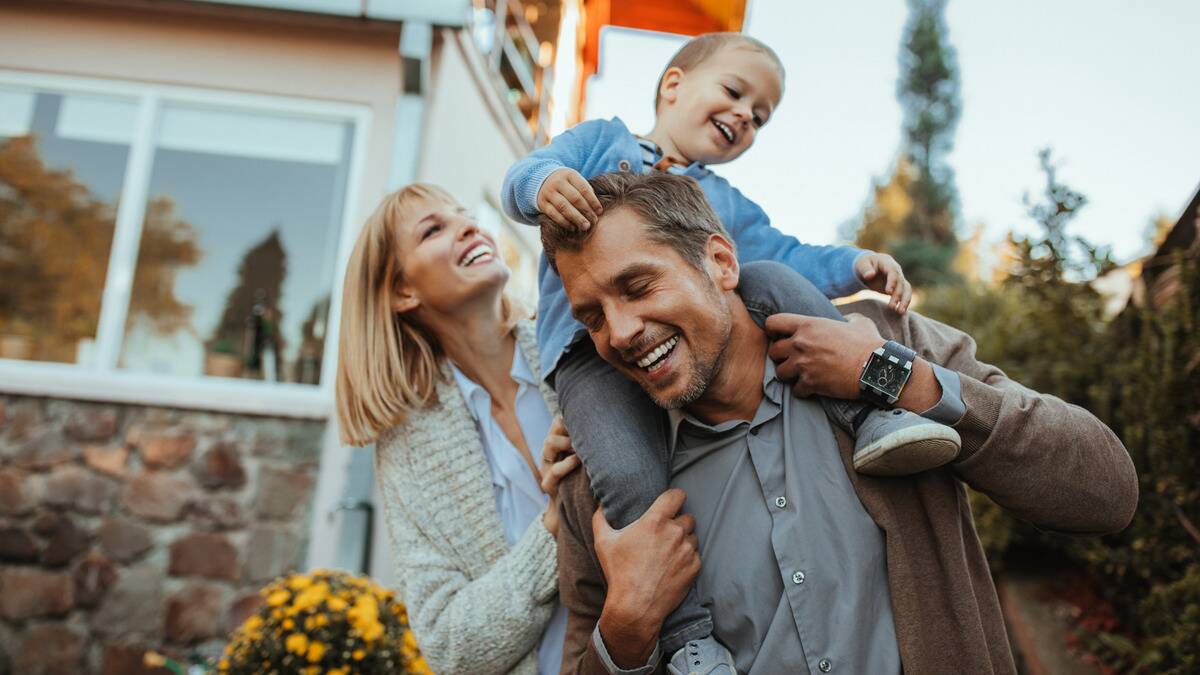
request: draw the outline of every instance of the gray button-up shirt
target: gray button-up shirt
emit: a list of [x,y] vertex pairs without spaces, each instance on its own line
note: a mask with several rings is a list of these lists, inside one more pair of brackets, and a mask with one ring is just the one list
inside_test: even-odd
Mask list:
[[830,424],[818,401],[794,398],[788,385],[777,379],[772,361],[764,357],[763,399],[751,422],[736,420],[710,426],[680,411],[672,411],[673,485],[688,492],[686,509],[696,517],[702,567],[697,583],[700,601],[713,608],[714,635],[733,652],[740,673],[901,673],[901,664],[890,605],[883,534],[862,507],[845,471]]

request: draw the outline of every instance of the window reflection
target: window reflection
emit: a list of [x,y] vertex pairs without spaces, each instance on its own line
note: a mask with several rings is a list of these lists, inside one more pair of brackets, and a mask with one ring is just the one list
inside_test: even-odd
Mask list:
[[0,87],[0,358],[89,364],[93,351],[118,204],[136,116],[136,101],[122,98]]
[[308,383],[319,383],[338,232],[341,220],[352,131],[349,123],[194,105],[171,104],[163,108],[157,129],[148,203],[121,360],[123,368],[176,375],[206,375]]

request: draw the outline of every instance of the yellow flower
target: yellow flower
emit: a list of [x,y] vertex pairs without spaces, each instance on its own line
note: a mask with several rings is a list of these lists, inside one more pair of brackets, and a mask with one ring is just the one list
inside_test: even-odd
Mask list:
[[286,638],[285,644],[286,650],[300,656],[304,656],[308,647],[308,637],[300,633],[293,633]]
[[291,619],[286,619],[283,623],[283,628],[287,630],[291,630],[295,628],[295,622]]
[[358,649],[353,652],[352,657],[355,661],[360,661],[365,658],[365,654],[364,650]]
[[273,607],[278,607],[288,602],[291,596],[289,592],[285,590],[279,590],[270,594],[267,598],[267,605]]
[[349,668],[337,668],[326,671],[326,675],[349,675]]
[[299,591],[308,587],[312,584],[312,580],[308,577],[301,575],[293,575],[288,582],[288,586],[293,590]]
[[219,669],[224,670],[228,670],[230,666],[230,663],[228,659],[221,659],[218,664]]
[[308,646],[307,655],[307,660],[311,663],[316,663],[320,661],[328,648],[323,643],[317,642],[313,642]]
[[297,595],[294,601],[294,608],[299,611],[315,607],[325,600],[328,596],[329,592],[329,587],[327,583],[322,582],[310,586]]
[[328,600],[327,604],[330,610],[336,612],[341,612],[347,609],[348,603],[343,599],[339,597],[335,597]]

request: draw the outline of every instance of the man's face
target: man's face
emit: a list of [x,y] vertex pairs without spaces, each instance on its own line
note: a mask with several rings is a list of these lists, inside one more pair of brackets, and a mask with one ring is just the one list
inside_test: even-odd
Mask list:
[[580,251],[559,251],[557,265],[576,318],[587,327],[599,355],[627,376],[639,383],[661,408],[677,408],[690,404],[702,395],[718,371],[731,333],[732,322],[728,295],[737,285],[737,268],[732,249],[712,236],[703,271],[686,262],[672,246],[651,240],[641,217],[629,208],[619,208],[605,213]]

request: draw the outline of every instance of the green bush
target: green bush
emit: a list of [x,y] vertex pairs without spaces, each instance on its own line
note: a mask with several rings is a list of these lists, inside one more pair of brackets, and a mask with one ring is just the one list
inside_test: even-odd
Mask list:
[[965,330],[977,339],[979,358],[998,366],[1019,382],[1090,409],[1122,439],[1138,469],[1141,493],[1138,511],[1126,531],[1106,537],[1070,537],[1040,532],[1013,519],[981,495],[971,495],[978,531],[995,569],[1004,565],[1006,553],[1030,547],[1076,565],[1093,580],[1094,589],[1113,608],[1119,625],[1082,621],[1082,645],[1117,672],[1200,673],[1200,329],[1200,261],[1178,257],[1170,268],[1175,293],[1159,306],[1131,307],[1111,322],[1103,322],[1099,295],[1085,282],[1109,265],[1106,257],[1082,240],[1065,237],[1065,222],[1085,203],[1081,196],[1056,182],[1050,168],[1045,203],[1030,209],[1043,228],[1042,237],[1018,242],[1018,260],[1010,280],[996,287],[977,285],[935,288],[923,295],[920,312]]

